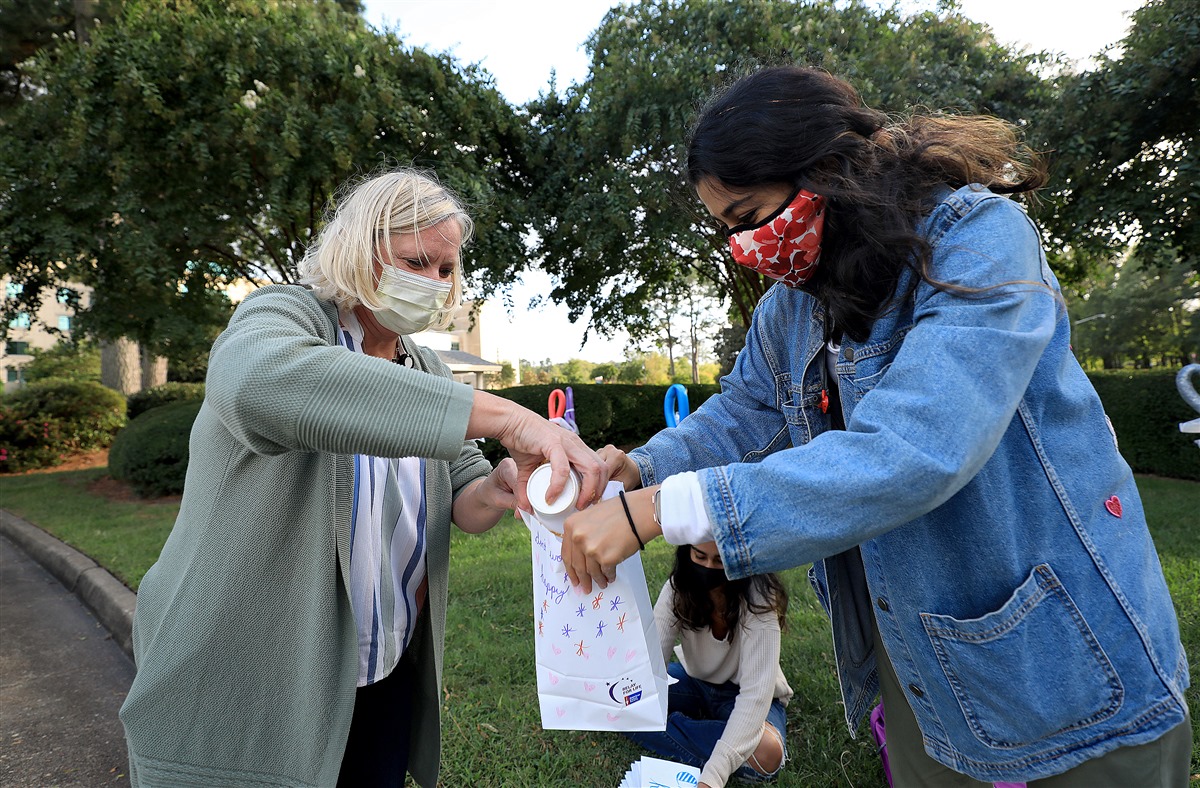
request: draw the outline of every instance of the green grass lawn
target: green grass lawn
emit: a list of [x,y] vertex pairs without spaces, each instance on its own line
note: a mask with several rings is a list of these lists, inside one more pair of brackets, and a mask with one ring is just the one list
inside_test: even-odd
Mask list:
[[[445,664],[443,783],[448,786],[616,785],[627,766],[644,752],[618,734],[541,730],[533,666],[531,574],[528,532],[519,522],[507,517],[497,527],[478,537],[454,531]],[[801,568],[782,573],[792,598],[783,647],[782,666],[796,694],[788,708],[788,763],[777,786],[884,786],[883,771],[864,727],[858,739],[851,739],[842,720],[828,625]],[[103,467],[92,470],[0,477],[0,506],[43,527],[92,557],[135,589],[165,539],[178,507],[167,503],[114,503],[88,493],[88,486],[107,472]],[[1200,483],[1140,476],[1138,482],[1165,572],[1179,614],[1183,640],[1193,668],[1193,686],[1188,695],[1195,728],[1200,727],[1200,552]],[[643,555],[652,598],[666,578],[671,558],[671,547],[658,540]],[[1192,771],[1200,774],[1200,733],[1197,729]]]

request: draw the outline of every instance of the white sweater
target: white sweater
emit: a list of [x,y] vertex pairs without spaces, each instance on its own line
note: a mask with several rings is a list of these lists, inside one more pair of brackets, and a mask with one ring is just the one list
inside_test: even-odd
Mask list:
[[724,786],[731,775],[746,762],[757,747],[772,700],[777,699],[786,706],[793,693],[779,665],[781,636],[778,618],[773,611],[756,614],[743,605],[736,632],[731,640],[717,640],[709,627],[693,630],[683,627],[672,611],[674,592],[669,579],[661,591],[655,606],[655,619],[659,630],[664,661],[669,662],[673,649],[689,676],[714,684],[722,684],[731,681],[738,685],[739,691],[734,708],[721,737],[702,770],[701,781],[711,786]]

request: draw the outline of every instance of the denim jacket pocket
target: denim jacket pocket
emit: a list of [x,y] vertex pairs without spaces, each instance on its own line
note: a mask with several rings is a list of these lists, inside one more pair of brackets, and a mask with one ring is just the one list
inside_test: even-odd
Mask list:
[[1001,608],[978,619],[963,620],[922,612],[922,622],[941,666],[972,732],[982,743],[995,748],[1017,748],[1053,735],[1084,728],[1113,716],[1123,703],[1124,687],[1113,666],[1069,594],[1048,564],[1039,564]]
[[802,445],[828,429],[828,420],[820,410],[820,391],[807,394],[800,388],[793,387],[788,390],[788,396],[781,405],[780,411],[788,426],[793,445]]
[[896,327],[894,334],[885,341],[861,347],[854,353],[852,362],[848,360],[847,365],[839,364],[839,372],[841,380],[850,382],[853,399],[857,402],[878,385],[889,369],[910,327]]

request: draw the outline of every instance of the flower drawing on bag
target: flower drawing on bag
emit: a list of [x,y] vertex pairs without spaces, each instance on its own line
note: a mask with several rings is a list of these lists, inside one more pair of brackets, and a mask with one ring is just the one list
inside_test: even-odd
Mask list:
[[571,586],[560,557],[558,543],[536,522],[530,524],[532,548],[531,573],[536,629],[533,639],[542,727],[548,730],[623,730],[648,729],[666,724],[666,689],[665,666],[654,666],[658,637],[653,628],[652,608],[639,559],[621,567],[621,577],[604,590],[596,588],[587,594]]

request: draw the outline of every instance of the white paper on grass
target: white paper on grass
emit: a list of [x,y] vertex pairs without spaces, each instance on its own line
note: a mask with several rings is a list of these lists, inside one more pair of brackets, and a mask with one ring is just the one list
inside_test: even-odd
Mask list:
[[695,788],[699,782],[700,772],[697,768],[644,755],[639,761],[633,763],[618,788]]
[[[533,514],[521,513],[531,533],[536,671],[539,701],[544,730],[665,731],[668,680],[641,559],[637,552],[616,567],[616,581],[603,590],[596,585],[588,595],[572,588],[561,557],[561,539],[546,529]],[[610,482],[602,498],[614,498],[623,487],[619,482]]]

